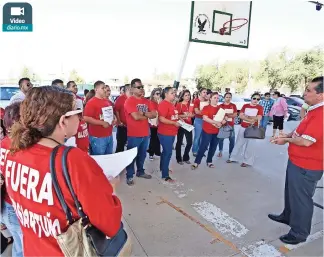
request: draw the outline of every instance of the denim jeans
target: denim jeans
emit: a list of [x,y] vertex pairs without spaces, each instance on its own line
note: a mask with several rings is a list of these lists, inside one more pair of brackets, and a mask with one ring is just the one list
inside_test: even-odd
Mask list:
[[198,151],[201,141],[202,126],[203,122],[202,118],[197,118],[196,116],[194,123],[194,140],[192,150],[192,151],[195,155]]
[[159,139],[162,146],[162,151],[160,159],[160,169],[162,173],[162,178],[166,178],[169,177],[169,165],[172,155],[173,148],[173,144],[175,139],[175,136],[169,136],[158,134]]
[[4,206],[1,215],[1,222],[6,225],[6,226],[13,238],[12,256],[19,257],[23,257],[23,236],[19,222],[13,207],[5,201]]
[[138,152],[132,163],[126,167],[126,178],[128,179],[133,178],[133,177],[135,173],[135,168],[134,166],[136,161],[137,173],[137,175],[141,175],[144,174],[144,164],[146,157],[147,153],[147,149],[149,141],[149,136],[145,136],[147,137],[127,137],[127,150],[137,147]]
[[201,144],[200,144],[198,152],[194,162],[198,164],[200,164],[203,157],[209,145],[209,148],[207,158],[207,163],[212,163],[212,159],[214,155],[218,145],[219,139],[217,136],[217,134],[209,134],[203,131],[202,130],[201,137]]
[[264,128],[265,132],[266,131],[268,123],[270,119],[270,116],[263,116],[261,120],[260,127]]
[[[235,143],[235,130],[232,131],[234,132],[232,132],[230,137],[228,138],[229,140],[229,156],[230,156],[233,150]],[[219,139],[219,151],[222,152],[223,150],[224,139]]]
[[100,138],[91,136],[89,136],[90,144],[90,154],[93,155],[103,155],[112,154],[113,150],[113,136],[104,137]]

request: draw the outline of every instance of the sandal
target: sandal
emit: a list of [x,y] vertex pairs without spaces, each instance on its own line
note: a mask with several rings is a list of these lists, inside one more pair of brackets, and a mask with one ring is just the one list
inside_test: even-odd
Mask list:
[[215,168],[215,165],[213,163],[209,163],[209,165],[207,162],[207,166],[210,168]]
[[184,162],[181,161],[177,163],[180,165],[184,165]]
[[192,165],[191,166],[192,171],[193,170],[197,169],[199,165],[198,164],[194,164]]
[[233,162],[229,159],[225,162],[227,163],[231,163]]
[[190,164],[192,163],[188,160],[189,161],[185,161],[186,164]]
[[219,152],[217,156],[218,157],[222,157],[222,152]]
[[239,166],[243,167],[247,167],[248,165],[244,163],[243,163]]

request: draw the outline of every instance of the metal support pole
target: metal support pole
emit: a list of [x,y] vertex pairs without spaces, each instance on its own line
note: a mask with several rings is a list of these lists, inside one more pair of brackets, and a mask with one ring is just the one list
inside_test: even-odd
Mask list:
[[180,62],[180,63],[177,76],[173,86],[174,88],[178,89],[179,85],[180,85],[180,81],[182,74],[183,70],[186,60],[190,44],[190,41],[187,41],[184,50],[181,61]]

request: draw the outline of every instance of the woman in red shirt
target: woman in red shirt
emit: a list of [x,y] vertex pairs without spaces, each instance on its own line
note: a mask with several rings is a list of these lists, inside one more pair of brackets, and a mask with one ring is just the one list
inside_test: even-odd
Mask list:
[[[24,256],[64,256],[57,242],[57,236],[68,229],[67,221],[65,213],[52,186],[52,179],[49,166],[51,152],[56,146],[64,144],[65,137],[70,137],[76,134],[79,123],[78,111],[74,111],[75,103],[72,93],[62,88],[49,86],[31,88],[21,105],[20,120],[13,125],[11,131],[11,154],[7,154],[4,161],[7,191],[12,200],[12,204],[19,218],[24,237]],[[91,223],[109,237],[115,236],[121,227],[121,219],[122,209],[120,201],[113,193],[113,188],[100,167],[88,154],[77,148],[72,148],[67,157],[67,164],[71,181],[76,195]],[[60,186],[66,202],[75,220],[79,219],[73,199],[64,180],[61,162],[64,145],[58,151],[56,162],[57,181]]]
[[[232,152],[235,144],[235,139],[234,120],[236,116],[237,118],[237,108],[235,104],[231,103],[232,98],[232,94],[230,92],[226,92],[224,96],[224,103],[223,103],[219,106],[226,111],[227,123],[229,126],[233,127],[233,130],[230,137],[228,138],[229,140],[229,159],[230,157]],[[218,157],[222,157],[222,153],[223,149],[224,139],[219,139],[219,152]],[[230,162],[228,158],[227,162]]]
[[192,169],[196,169],[199,165],[209,145],[209,148],[207,158],[207,165],[210,169],[215,167],[212,162],[212,159],[216,151],[219,140],[217,136],[219,131],[219,128],[227,122],[224,120],[220,122],[214,120],[214,116],[216,115],[220,108],[218,105],[219,94],[215,92],[211,94],[210,100],[210,104],[204,107],[201,113],[203,118],[201,141],[197,155],[193,165],[192,164]]
[[165,181],[170,182],[174,182],[169,175],[169,164],[172,156],[173,144],[178,131],[180,125],[178,122],[179,118],[178,117],[178,112],[175,107],[173,103],[175,97],[175,93],[174,88],[170,87],[166,87],[164,90],[165,99],[159,104],[158,109],[159,124],[158,125],[158,136],[163,149],[161,154],[160,163],[160,169],[162,172],[162,177]]
[[12,252],[12,256],[19,257],[24,257],[23,248],[23,234],[17,217],[10,198],[7,193],[5,181],[5,173],[4,160],[10,146],[10,140],[9,138],[12,125],[19,120],[20,114],[20,108],[21,102],[16,102],[6,107],[4,112],[3,119],[3,124],[5,128],[6,133],[6,137],[1,140],[1,154],[0,158],[1,180],[1,220],[9,231],[12,236],[13,242]]
[[[177,137],[176,150],[176,156],[177,162],[181,165],[185,163],[190,164],[190,159],[189,154],[192,144],[192,137],[193,139],[192,131],[188,131],[181,127],[180,127],[178,131]],[[183,92],[182,90],[179,100],[179,102],[176,107],[179,116],[182,120],[188,124],[192,125],[192,117],[194,117],[194,115],[190,110],[190,103],[191,95],[189,90],[184,90]],[[183,137],[185,136],[186,138],[186,144],[187,142],[185,149],[183,156],[182,157],[181,150],[182,145],[183,141]]]
[[256,139],[244,138],[244,132],[246,128],[252,125],[259,126],[262,118],[263,112],[263,107],[258,104],[261,98],[260,93],[254,93],[251,98],[251,103],[245,104],[242,108],[240,112],[239,118],[242,120],[240,129],[239,130],[236,141],[235,146],[232,152],[228,163],[235,161],[235,162],[242,161],[241,167],[246,167],[249,165],[253,165],[254,161],[255,151],[255,145]]
[[[154,155],[159,156],[161,155],[161,149],[160,143],[157,132],[158,118],[156,118],[152,120],[149,120],[150,126],[150,140],[149,147],[148,151],[150,160],[154,160]],[[152,107],[152,109],[157,110],[158,106],[161,101],[161,90],[160,88],[156,88],[152,90],[150,98],[150,104]]]

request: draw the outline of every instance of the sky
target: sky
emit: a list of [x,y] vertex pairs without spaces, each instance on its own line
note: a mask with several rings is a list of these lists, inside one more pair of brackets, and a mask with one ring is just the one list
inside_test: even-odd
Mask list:
[[[76,69],[79,74],[88,81],[92,81],[100,79],[130,77],[151,78],[154,72],[161,73],[167,72],[177,73],[180,61],[189,35],[191,1],[153,0],[57,0],[53,1],[37,0],[28,0],[33,8],[33,23],[34,31],[30,33],[10,32],[0,32],[0,80],[15,77],[20,73],[22,67],[27,66],[44,79],[48,79],[62,72],[68,74],[72,69]],[[323,29],[324,25],[324,8],[319,12],[315,10],[315,5],[299,0],[253,0],[249,49],[245,49],[196,43],[190,43],[189,50],[182,77],[192,77],[197,65],[219,61],[220,63],[230,60],[238,60],[242,59],[257,60],[261,59],[271,52],[278,51],[284,47],[299,51],[311,48],[324,43]],[[1,11],[5,1],[0,2]]]

